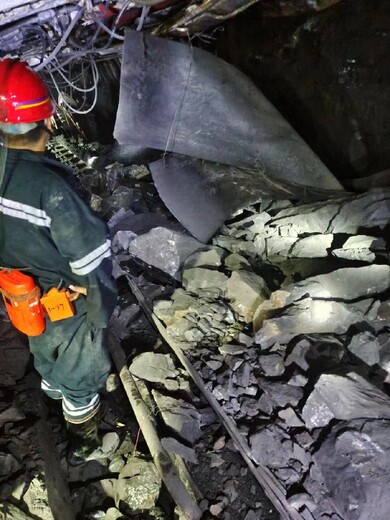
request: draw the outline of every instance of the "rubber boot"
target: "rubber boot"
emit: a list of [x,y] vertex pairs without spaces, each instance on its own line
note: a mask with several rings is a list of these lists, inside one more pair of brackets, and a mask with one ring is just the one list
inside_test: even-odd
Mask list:
[[78,464],[94,459],[93,454],[101,445],[98,433],[98,425],[100,421],[100,413],[98,412],[90,419],[82,423],[78,424],[66,422],[69,438],[68,461],[71,464]]

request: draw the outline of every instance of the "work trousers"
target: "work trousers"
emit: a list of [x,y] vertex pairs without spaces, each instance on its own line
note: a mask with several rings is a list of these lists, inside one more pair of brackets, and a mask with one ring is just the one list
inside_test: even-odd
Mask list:
[[82,423],[89,419],[98,411],[100,404],[100,397],[98,392],[104,385],[111,368],[107,347],[106,336],[107,329],[98,329],[88,322],[86,312],[78,312],[76,316],[56,322],[51,322],[47,319],[45,332],[39,336],[29,338],[30,349],[34,359],[35,368],[42,377],[42,388],[50,398],[62,399],[63,414],[66,420],[73,423]]

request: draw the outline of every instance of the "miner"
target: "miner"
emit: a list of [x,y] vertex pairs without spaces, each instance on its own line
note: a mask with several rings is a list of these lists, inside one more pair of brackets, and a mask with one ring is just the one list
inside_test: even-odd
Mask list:
[[18,270],[32,277],[43,295],[52,289],[66,289],[79,297],[71,303],[75,315],[52,322],[46,315],[44,333],[28,337],[35,367],[41,377],[42,390],[51,398],[62,400],[62,409],[69,435],[72,454],[81,459],[88,458],[99,444],[97,429],[100,405],[99,391],[104,385],[111,366],[106,343],[107,324],[116,302],[116,287],[111,275],[110,244],[106,225],[86,204],[67,181],[65,168],[59,163],[45,157],[45,148],[50,136],[55,108],[47,87],[42,78],[25,63],[8,58],[0,60],[0,127],[2,146],[0,157],[0,264],[2,269]]

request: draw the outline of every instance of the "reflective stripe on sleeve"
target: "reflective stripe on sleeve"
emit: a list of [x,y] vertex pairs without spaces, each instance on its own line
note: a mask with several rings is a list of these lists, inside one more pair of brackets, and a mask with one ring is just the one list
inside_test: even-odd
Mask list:
[[110,244],[111,246],[110,240],[106,240],[106,242],[82,258],[76,261],[70,262],[69,264],[73,273],[79,275],[84,275],[88,274],[101,264],[104,258],[111,256]]
[[44,210],[38,209],[28,205],[24,204],[2,197],[0,197],[0,210],[3,214],[24,220],[36,225],[46,227],[50,227],[51,219]]

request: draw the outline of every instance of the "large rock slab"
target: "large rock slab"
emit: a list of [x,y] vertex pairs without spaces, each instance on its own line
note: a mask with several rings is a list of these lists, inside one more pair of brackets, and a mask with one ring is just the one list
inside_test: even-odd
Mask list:
[[329,490],[333,501],[342,517],[349,520],[387,520],[390,516],[390,500],[388,489],[390,474],[390,421],[381,421],[377,420],[351,426],[347,429],[343,426],[335,431],[328,437],[314,456]]
[[177,399],[166,396],[156,391],[152,391],[153,396],[160,411],[163,419],[167,426],[171,428],[184,439],[190,443],[194,442],[202,436],[201,425],[201,415],[192,404],[181,399]]
[[176,232],[163,227],[158,227],[145,234],[139,236],[130,243],[128,250],[130,254],[138,258],[147,264],[151,265],[161,270],[176,279],[180,280],[180,268],[188,256],[205,246],[193,238],[182,233]]
[[228,278],[225,274],[218,271],[200,267],[197,267],[184,270],[182,278],[183,284],[186,290],[190,292],[190,293],[201,294],[205,291],[209,291],[213,292],[218,296],[224,295]]
[[134,359],[129,367],[130,372],[135,376],[139,378],[151,382],[158,382],[156,383],[166,384],[166,380],[173,379],[178,376],[178,374],[171,356],[152,352],[145,352],[134,358]]
[[280,230],[286,227],[294,230],[299,235],[305,233],[343,233],[356,234],[361,229],[376,227],[384,228],[388,224],[390,201],[390,188],[375,189],[360,195],[356,195],[338,199],[326,204],[318,202],[285,209],[278,213],[277,225]]
[[268,298],[269,292],[268,288],[264,279],[252,272],[243,270],[231,272],[232,273],[226,284],[226,296],[230,301],[232,307],[236,313],[244,319],[244,321],[248,323],[252,321],[255,310],[259,306],[261,302]]
[[327,426],[332,419],[349,420],[365,418],[378,419],[390,419],[390,397],[356,373],[351,372],[346,376],[334,374],[322,374],[319,378],[302,411],[302,416],[305,422],[306,426],[310,429]]
[[[319,304],[313,303],[313,309],[322,307],[324,315],[332,311],[330,306],[338,307],[341,303],[329,301],[334,299],[348,302],[363,297],[378,295],[386,291],[390,286],[390,265],[376,265],[342,268],[329,273],[310,277],[297,283],[289,285],[279,290],[273,292],[270,298],[259,305],[255,312],[254,319],[254,330],[258,331],[267,317],[272,317],[275,312],[288,306],[305,296],[322,300]],[[299,308],[304,309],[303,302],[298,302]],[[341,315],[345,314],[340,308]],[[290,312],[297,314],[295,310]],[[332,327],[329,332],[334,331]]]
[[138,457],[132,457],[128,459],[127,463],[121,471],[118,479],[115,485],[115,502],[118,508],[121,501],[128,505],[133,511],[140,510],[151,509],[155,504],[160,493],[161,485],[161,480],[153,463],[142,459]]
[[255,334],[255,342],[265,349],[276,343],[286,345],[291,339],[300,334],[331,333],[341,334],[347,331],[351,325],[365,320],[365,312],[353,305],[348,306],[335,301],[306,298],[303,300],[295,303],[286,309],[280,317],[269,319],[264,321],[260,330]]

